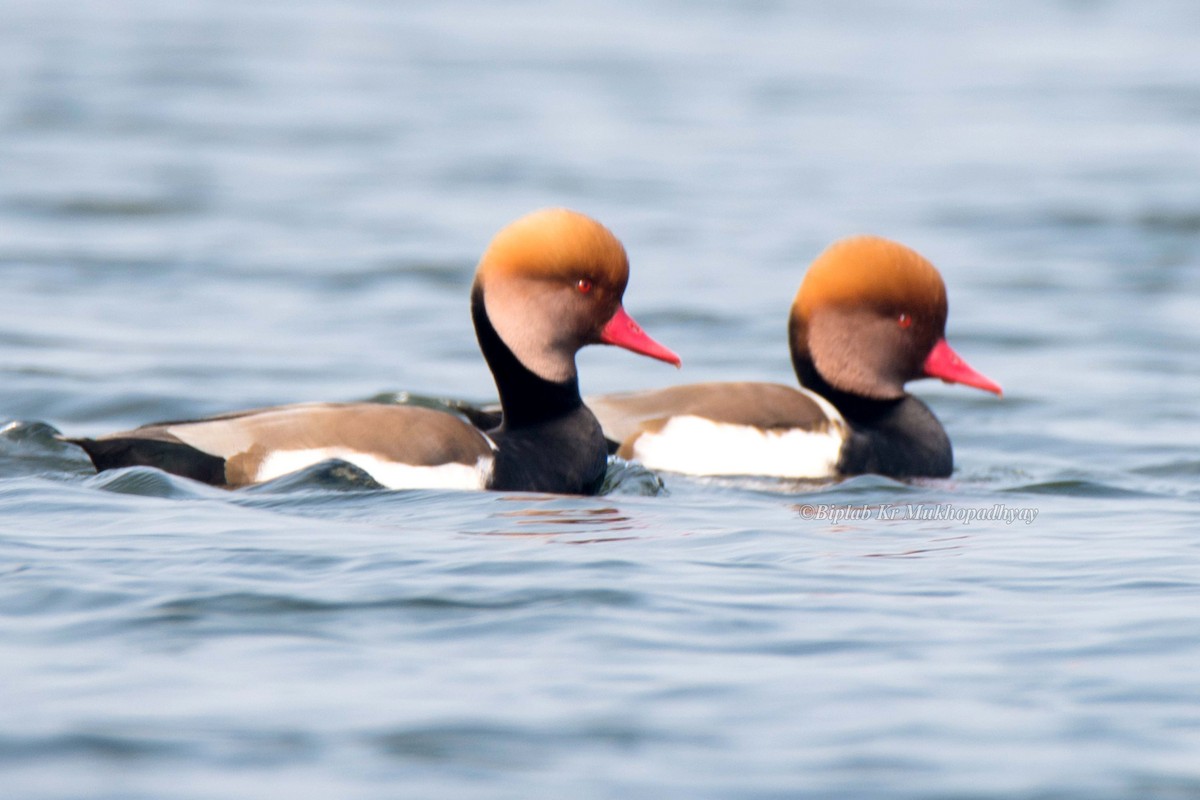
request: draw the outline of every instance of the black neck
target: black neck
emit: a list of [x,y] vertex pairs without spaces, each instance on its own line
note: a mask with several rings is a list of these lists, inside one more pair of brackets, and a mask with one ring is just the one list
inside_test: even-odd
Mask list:
[[840,390],[829,384],[817,370],[811,359],[804,357],[794,358],[794,367],[801,385],[827,399],[842,415],[849,422],[869,425],[890,413],[907,395],[897,399],[887,400],[878,400]]
[[547,381],[525,367],[500,338],[487,315],[480,286],[472,290],[472,314],[480,347],[493,374],[501,401],[501,425],[489,433],[497,447],[487,487],[499,490],[591,494],[600,490],[606,471],[606,444],[598,422],[583,404],[575,375],[562,382]]
[[489,318],[484,304],[481,287],[476,284],[471,293],[471,310],[478,342],[495,380],[502,410],[502,426],[506,431],[535,425],[567,415],[583,405],[576,375],[561,382],[549,381],[535,374],[522,364],[499,336]]
[[878,400],[842,391],[832,386],[818,373],[810,358],[794,358],[795,371],[803,386],[827,399],[842,415],[851,428],[851,435],[843,446],[837,469],[844,474],[876,473],[896,477],[948,477],[953,469],[952,447],[945,431],[936,417],[923,402],[909,394],[890,400]]

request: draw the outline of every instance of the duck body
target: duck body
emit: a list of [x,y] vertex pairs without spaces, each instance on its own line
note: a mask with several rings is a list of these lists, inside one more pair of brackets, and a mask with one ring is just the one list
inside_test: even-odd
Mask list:
[[821,478],[836,470],[840,451],[848,433],[846,423],[837,410],[816,393],[780,384],[748,382],[713,382],[670,387],[660,390],[590,397],[586,400],[621,458],[638,461],[651,468],[692,475],[763,475],[791,478]]
[[451,413],[426,408],[365,403],[307,403],[256,409],[197,420],[159,423],[101,437],[66,439],[82,447],[99,470],[139,465],[151,466],[218,486],[234,488],[267,481],[333,458],[353,463],[388,488],[449,488],[514,490],[577,494],[595,493],[602,485],[607,463],[607,445],[598,422],[581,400],[575,364],[576,351],[587,344],[611,344],[678,365],[679,357],[646,335],[620,305],[629,274],[624,248],[608,230],[587,216],[562,209],[547,209],[519,219],[496,235],[480,262],[471,292],[471,312],[479,343],[501,397],[501,422],[485,433]]
[[[896,477],[946,477],[952,473],[953,459],[950,439],[928,406],[912,395],[898,400],[874,401],[858,398],[828,398],[809,390],[771,383],[713,382],[654,391],[587,398],[587,402],[599,419],[617,455],[653,468],[682,474],[724,476],[755,475],[794,479],[823,479],[835,476],[873,473]],[[730,400],[749,400],[760,413],[721,412]],[[679,390],[692,390],[682,399]]]
[[587,400],[617,453],[656,469],[695,475],[755,475],[814,480],[869,472],[898,478],[945,477],[953,472],[951,439],[926,404],[904,390],[905,382],[930,376],[1000,394],[1000,387],[968,366],[944,341],[947,307],[944,284],[934,267],[908,247],[876,237],[855,237],[833,244],[812,264],[794,300],[789,318],[789,345],[800,388],[757,382],[700,383],[638,393],[592,397]]
[[135,466],[149,466],[214,485],[235,488],[268,481],[333,458],[351,463],[369,473],[379,484],[392,488],[481,488],[490,475],[494,449],[487,436],[450,414],[425,408],[363,403],[303,403],[242,411],[198,420],[158,423],[91,439],[68,439],[86,451],[98,470]]

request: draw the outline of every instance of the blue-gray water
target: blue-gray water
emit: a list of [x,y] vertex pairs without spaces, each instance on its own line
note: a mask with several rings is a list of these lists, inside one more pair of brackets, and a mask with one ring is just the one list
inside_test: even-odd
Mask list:
[[[622,1],[603,3],[198,2],[2,0],[0,21],[0,418],[23,421],[0,437],[0,784],[4,798],[999,798],[1200,798],[1200,5],[1188,0],[841,3]],[[822,486],[689,480],[616,468],[612,493],[595,498],[362,490],[352,480],[314,474],[232,494],[144,469],[95,477],[77,452],[52,443],[39,421],[74,435],[283,401],[372,398],[401,390],[487,400],[493,392],[465,311],[472,264],[492,234],[513,217],[545,205],[569,205],[599,217],[624,240],[634,263],[626,307],[685,360],[684,372],[613,349],[591,348],[580,360],[587,393],[710,379],[790,380],[784,315],[808,261],[833,238],[866,231],[904,240],[939,265],[951,290],[950,341],[976,367],[1005,385],[1004,400],[960,387],[917,384],[956,442],[954,478],[908,485],[871,477]],[[934,519],[884,519],[913,505]],[[1031,522],[965,516],[1023,513]]]

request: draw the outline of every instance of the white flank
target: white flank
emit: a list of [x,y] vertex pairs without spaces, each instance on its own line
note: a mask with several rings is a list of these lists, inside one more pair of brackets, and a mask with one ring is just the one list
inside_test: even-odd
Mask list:
[[476,465],[449,463],[436,466],[417,466],[379,459],[371,454],[334,447],[272,452],[262,463],[254,477],[255,482],[265,482],[327,460],[338,459],[351,463],[367,472],[378,483],[390,489],[453,489],[478,490],[483,488],[493,459],[481,457]]
[[756,475],[787,478],[823,478],[836,474],[836,466],[844,437],[844,421],[830,405],[831,422],[826,430],[812,431],[797,429],[773,431],[750,426],[722,423],[695,416],[672,417],[659,432],[642,434],[634,443],[633,457],[649,468],[692,475]]

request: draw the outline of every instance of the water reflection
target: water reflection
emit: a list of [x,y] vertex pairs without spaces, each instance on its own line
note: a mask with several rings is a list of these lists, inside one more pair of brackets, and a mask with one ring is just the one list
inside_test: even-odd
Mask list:
[[[578,544],[623,541],[638,538],[633,532],[646,530],[646,525],[640,523],[627,511],[610,505],[596,506],[582,505],[588,501],[582,499],[523,494],[502,496],[502,502],[524,504],[521,508],[498,511],[491,515],[491,519],[503,521],[496,529],[471,531],[471,535],[518,537],[557,537],[571,536],[567,543]],[[575,538],[581,534],[587,534],[586,538]]]

